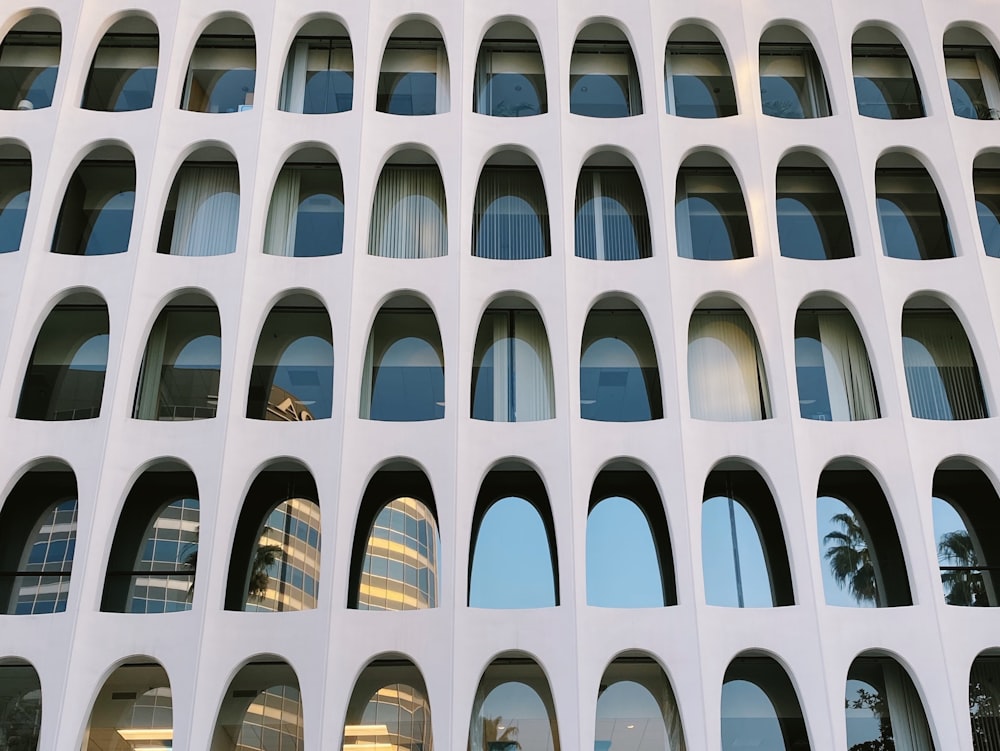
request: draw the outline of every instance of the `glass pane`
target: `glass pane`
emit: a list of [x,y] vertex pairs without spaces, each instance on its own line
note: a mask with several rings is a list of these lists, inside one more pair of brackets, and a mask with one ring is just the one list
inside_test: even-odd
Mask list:
[[722,689],[721,719],[722,743],[724,749],[748,748],[767,749],[771,751],[795,751],[810,748],[808,733],[795,690],[784,669],[774,659],[759,657],[736,657],[727,669]]
[[934,498],[932,505],[935,537],[943,589],[946,602],[951,605],[966,606],[990,606],[989,595],[984,575],[990,576],[990,572],[984,572],[978,542],[971,534],[965,522],[954,507],[944,499]]
[[477,693],[470,729],[469,751],[548,751],[557,747],[558,738],[554,715],[550,712],[551,700],[546,680],[538,667],[532,663],[501,666],[495,663],[485,673]]
[[472,418],[476,419],[503,422],[522,422],[550,419],[554,417],[554,386],[550,352],[544,324],[536,310],[490,310],[484,314],[476,341],[472,379]]
[[677,174],[675,218],[677,229],[678,252],[681,257],[703,260],[726,260],[753,257],[753,247],[746,207],[739,182],[731,169],[711,170],[695,170],[682,168]]
[[817,523],[825,594],[827,605],[854,607],[879,607],[883,605],[879,581],[880,576],[876,555],[866,528],[861,517],[842,501],[832,497],[824,496],[817,499]]
[[320,575],[320,552],[321,522],[319,505],[307,499],[289,499],[277,505],[270,513],[265,521],[252,557],[245,610],[249,612],[278,612],[314,609],[318,601],[317,585]]
[[202,35],[192,55],[183,100],[184,109],[197,112],[216,113],[230,113],[249,109],[253,107],[256,76],[256,52],[253,38],[233,36]]
[[233,751],[304,751],[303,728],[304,724],[300,693],[297,687],[282,685],[271,687],[259,692],[256,697],[245,710],[236,740]]
[[[438,541],[436,520],[424,504],[415,499],[403,497],[394,500],[381,509],[374,522],[367,543],[358,595],[358,609],[396,611],[437,607],[438,553]],[[402,568],[403,577],[392,575],[398,567]]]
[[737,98],[727,59],[719,44],[697,45],[687,45],[670,42],[667,52],[667,99],[669,112],[681,117],[706,119],[732,116],[738,114]]
[[780,252],[785,257],[813,260],[820,260],[853,257],[854,253],[850,226],[839,187],[828,169],[800,169],[780,167],[777,174],[777,205]]
[[2,178],[0,185],[0,253],[17,251],[20,247],[30,194],[31,167],[29,162],[20,162],[8,161],[0,163],[0,174]]
[[110,33],[105,35],[94,57],[87,82],[82,105],[84,109],[120,112],[148,109],[152,106],[156,85],[159,47],[158,34],[126,34]]
[[65,500],[56,504],[43,514],[22,554],[18,573],[14,581],[10,613],[17,614],[65,612],[69,593],[70,577],[75,550],[78,512],[76,500]]
[[8,33],[0,48],[0,109],[13,110],[32,110],[51,106],[58,73],[60,58],[61,36],[58,32],[24,32],[15,30]]
[[924,113],[920,91],[911,64],[902,47],[890,45],[871,47],[853,45],[853,66],[855,90],[860,115],[880,119],[905,119],[923,117]]
[[948,221],[934,182],[923,168],[902,170],[876,169],[877,208],[884,254],[896,258],[924,260],[947,258],[954,256]]
[[746,421],[770,418],[769,393],[764,365],[753,326],[743,311],[712,310],[693,312],[689,327],[688,346],[688,384],[691,415],[697,419],[725,421]]
[[264,245],[264,253],[282,256],[309,257],[332,255],[342,253],[344,228],[344,195],[341,173],[338,166],[316,164],[296,166],[286,164],[276,181],[268,214]]
[[635,169],[602,169],[584,168],[581,172],[576,191],[575,242],[575,256],[599,260],[631,260],[650,257],[652,253],[649,224],[644,193]]
[[362,393],[362,418],[392,421],[419,421],[443,418],[445,409],[444,398],[444,370],[440,339],[434,314],[427,310],[393,311],[382,310],[378,315],[371,334],[368,357],[370,372],[366,373],[367,384]]
[[[189,610],[192,606],[198,554],[198,539],[200,523],[200,507],[197,499],[180,499],[169,504],[158,513],[148,527],[135,564],[135,572],[124,573],[131,578],[131,583],[127,613],[156,613]],[[110,577],[119,572],[109,572]]]
[[631,115],[628,97],[628,77],[602,74],[570,75],[570,111],[576,114],[592,117],[612,118],[625,117]]
[[436,114],[439,82],[435,64],[434,70],[387,71],[384,67],[380,75],[376,100],[376,110],[390,114],[419,116]]
[[350,41],[347,37],[297,37],[291,48],[282,84],[283,89],[281,107],[283,111],[317,114],[345,112],[352,109],[354,83],[353,56]]
[[540,173],[535,167],[521,168],[485,167],[478,183],[473,220],[473,256],[504,260],[520,260],[549,256],[549,225],[546,196]]
[[135,167],[133,162],[119,163],[89,160],[82,163],[75,172],[66,190],[52,247],[52,252],[79,255],[102,255],[126,252],[129,246],[135,199]]
[[[429,704],[422,691],[407,684],[397,683],[380,687],[363,706],[360,716],[349,714],[344,730],[344,744],[346,749],[397,749],[401,751],[428,751],[432,748],[431,735],[431,713]],[[356,707],[360,698],[356,692],[351,703],[352,707]],[[363,675],[359,685],[367,678]],[[410,672],[412,667],[404,670]]]
[[891,658],[862,657],[855,660],[849,671],[846,686],[846,710],[847,740],[849,748],[934,748],[920,698],[908,674]]
[[659,558],[648,520],[642,510],[632,501],[618,496],[600,501],[588,515],[586,548],[587,604],[594,606],[627,608],[664,606],[663,584]]
[[638,311],[618,310],[594,310],[589,314],[583,335],[580,377],[581,418],[590,420],[629,422],[663,418],[660,382],[654,347],[643,315]]
[[706,500],[702,507],[702,557],[706,604],[733,607],[772,607],[774,603],[766,558],[755,522],[741,503],[732,499],[720,496]]
[[142,665],[125,665],[117,669],[104,684],[94,703],[83,744],[84,751],[96,749],[168,749],[172,747],[173,730],[172,694],[167,674],[157,663]]
[[0,739],[10,751],[37,751],[41,726],[42,706],[41,688],[37,674],[30,665],[19,663],[0,664]]
[[368,254],[393,258],[432,258],[446,255],[448,242],[446,196],[440,172],[436,166],[414,165],[388,165],[382,170],[376,190],[372,211]]
[[993,751],[1000,742],[1000,658],[991,655],[978,657],[972,665],[969,682],[969,706],[972,729],[974,751]]

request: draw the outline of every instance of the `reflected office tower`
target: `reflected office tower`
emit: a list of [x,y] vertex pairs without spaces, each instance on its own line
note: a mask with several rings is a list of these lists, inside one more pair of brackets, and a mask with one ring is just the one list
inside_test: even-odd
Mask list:
[[374,522],[368,539],[359,588],[358,609],[392,611],[423,609],[437,607],[437,548],[436,525],[430,511],[420,502],[412,498],[396,498],[381,509]]
[[249,612],[278,612],[306,610],[316,608],[319,578],[321,521],[319,505],[306,499],[292,498],[278,504],[268,516],[260,533],[250,568],[245,610]]

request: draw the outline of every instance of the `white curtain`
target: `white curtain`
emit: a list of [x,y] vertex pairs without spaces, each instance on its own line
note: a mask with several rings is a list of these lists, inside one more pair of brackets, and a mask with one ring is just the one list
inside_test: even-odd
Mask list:
[[234,167],[194,167],[182,168],[177,177],[179,183],[173,231],[170,248],[170,255],[191,256],[206,256],[227,254],[235,251],[240,207],[240,191],[238,170]]
[[301,174],[297,169],[286,168],[281,171],[275,185],[268,213],[264,244],[264,253],[274,255],[289,257],[294,256],[297,218],[300,195]]
[[651,253],[651,244],[645,200],[641,185],[633,169],[621,170],[588,170],[581,172],[576,195],[576,256],[598,260],[630,260],[649,257]]
[[904,368],[912,414],[918,418],[950,420],[978,419],[988,417],[976,360],[961,324],[952,313],[919,313],[905,312],[902,326]]
[[549,256],[549,228],[547,206],[543,182],[537,168],[507,168],[487,167],[483,171],[478,184],[474,207],[473,252],[476,257],[504,260],[522,260]]
[[845,312],[817,313],[817,320],[822,348],[824,369],[833,420],[865,420],[879,418],[879,411],[876,388],[864,343],[851,315]]
[[517,417],[512,416],[510,406],[512,385],[511,381],[510,322],[506,312],[492,314],[492,331],[493,385],[493,421],[500,422],[511,421]]
[[387,166],[383,170],[376,189],[370,227],[369,254],[382,257],[411,259],[441,257],[447,254],[447,219],[445,190],[437,167],[411,166],[405,167]]
[[536,311],[515,311],[512,347],[515,398],[514,403],[514,415],[517,422],[534,421],[554,418],[554,385],[550,351],[543,321]]
[[934,745],[931,739],[921,700],[911,680],[904,670],[893,661],[885,660],[883,664],[883,674],[885,679],[886,697],[896,748],[907,751],[934,751]]
[[754,330],[745,313],[734,311],[694,312],[689,327],[688,362],[689,395],[692,418],[725,421],[746,421],[770,418],[769,396],[764,365]]
[[159,419],[159,392],[166,345],[168,317],[165,313],[161,313],[150,332],[139,380],[139,386],[135,411],[135,417],[139,419],[154,420]]

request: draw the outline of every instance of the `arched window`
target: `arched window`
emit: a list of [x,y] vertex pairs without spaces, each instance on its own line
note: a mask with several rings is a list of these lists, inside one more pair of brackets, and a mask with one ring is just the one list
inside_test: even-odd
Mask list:
[[893,515],[881,486],[872,474],[855,463],[840,460],[835,468],[828,468],[821,473],[817,494],[817,529],[826,602],[830,605],[854,607],[892,607],[912,604],[906,566]]
[[94,749],[149,748],[168,748],[173,736],[172,692],[167,674],[161,665],[147,658],[135,657],[129,662],[118,667],[105,682],[95,700],[84,735],[83,751]]
[[212,418],[216,416],[221,365],[221,338],[219,317],[216,308],[203,297],[193,295],[184,299],[196,304],[181,305],[178,301],[164,308],[151,329],[140,374],[133,416],[138,419],[169,421]]
[[345,199],[341,170],[329,153],[318,149],[304,149],[289,158],[278,175],[272,194],[265,232],[263,250],[265,254],[288,257],[314,257],[340,254],[343,248]]
[[545,487],[538,475],[520,463],[508,462],[491,471],[484,481],[478,496],[472,532],[472,544],[470,548],[468,605],[473,607],[502,609],[552,607],[559,603],[556,544]]
[[253,108],[256,77],[256,50],[254,32],[247,23],[235,18],[223,18],[209,25],[201,35],[191,55],[181,101],[181,108],[189,111],[208,113],[233,113]]
[[52,16],[35,12],[17,23],[6,35],[0,48],[0,109],[25,111],[51,107],[59,69],[61,44],[61,29],[59,21]]
[[319,590],[321,539],[321,516],[316,485],[310,473],[294,463],[288,468],[265,470],[256,477],[246,496],[237,527],[232,550],[225,603],[226,609],[253,612],[277,612],[311,610],[317,607]]
[[581,347],[580,382],[581,415],[583,419],[618,422],[644,421],[663,418],[662,395],[655,349],[644,315],[632,305],[622,310],[609,307],[622,302],[613,299],[590,311],[584,329]]
[[974,162],[973,183],[978,221],[982,241],[987,256],[1000,259],[1000,160],[996,154],[986,154],[978,157]]
[[[502,422],[521,422],[551,419],[555,417],[553,373],[546,329],[541,317],[533,308],[502,308],[502,300],[491,306],[483,315],[476,340],[472,378],[472,419]],[[523,304],[520,300],[507,302]]]
[[770,399],[764,363],[753,325],[742,309],[700,309],[693,312],[689,325],[688,346],[688,382],[691,416],[697,419],[724,421],[747,421],[771,418]]
[[778,167],[776,177],[776,205],[779,246],[782,257],[810,260],[827,260],[854,257],[854,250],[850,223],[838,184],[825,162],[811,154],[800,152],[784,157]]
[[220,149],[208,148],[199,151],[183,163],[174,180],[164,211],[157,252],[178,256],[205,256],[222,255],[235,252],[240,212],[240,190],[238,166],[229,153]]
[[[577,185],[575,204],[575,256],[597,260],[632,260],[651,257],[652,245],[645,197],[639,177],[631,163],[620,165],[613,155],[599,155],[588,160],[581,171]],[[608,156],[615,166],[600,164]]]
[[473,210],[472,253],[475,257],[503,260],[522,260],[546,257],[551,254],[549,219],[544,185],[538,168],[529,157],[512,152],[506,152],[491,159],[484,168],[480,176]]
[[475,696],[470,724],[468,751],[516,751],[520,749],[543,749],[557,751],[561,749],[553,701],[545,673],[532,659],[516,655],[498,657],[487,668],[481,679]]
[[789,26],[773,26],[762,35],[759,47],[759,64],[760,86],[763,114],[775,117],[797,119],[824,117],[832,114],[822,68],[811,43],[801,31]]
[[186,466],[175,462],[164,461],[143,473],[133,484],[119,517],[109,558],[101,609],[106,612],[149,613],[168,613],[191,609],[195,590],[200,522],[200,505],[196,478]]
[[570,113],[592,117],[613,118],[635,116],[643,113],[641,90],[637,68],[629,41],[619,28],[604,22],[587,25],[580,33],[574,45],[570,65]]
[[955,255],[947,217],[934,182],[922,165],[911,157],[904,155],[891,155],[880,158],[876,168],[876,200],[883,251],[888,257],[916,260],[928,260],[950,258]]
[[848,748],[881,748],[912,749],[916,751],[934,751],[934,745],[920,697],[907,671],[894,658],[866,653],[853,660],[847,675],[845,704]]
[[0,254],[19,250],[21,246],[24,226],[29,202],[32,172],[30,154],[21,147],[7,145],[0,148],[0,195]]
[[511,21],[494,24],[486,34],[481,45],[477,61],[474,95],[474,112],[499,117],[522,117],[547,113],[547,96],[543,61],[535,35],[523,24]]
[[652,659],[642,654],[627,653],[616,658],[606,669],[600,683],[596,710],[595,751],[611,751],[618,748],[647,749],[651,751],[684,751],[686,747],[679,709],[669,681],[660,666]]
[[276,656],[262,656],[261,661],[248,663],[236,674],[224,696],[217,720],[212,751],[305,751],[302,700],[296,674],[288,664]]
[[880,416],[877,390],[864,341],[850,312],[838,304],[835,308],[822,309],[800,308],[796,316],[794,333],[796,374],[800,414],[803,418],[817,420],[849,421],[874,419]]
[[354,67],[351,41],[345,27],[339,22],[326,18],[321,18],[305,24],[298,32],[289,51],[283,75],[279,109],[287,112],[309,114],[321,114],[351,111],[353,105]]
[[810,748],[809,737],[795,689],[783,667],[772,658],[744,655],[734,659],[727,668],[722,687],[722,746],[727,749],[744,747],[765,748],[771,751],[792,751]]
[[854,35],[852,42],[853,75],[859,115],[881,119],[907,119],[924,117],[925,113],[918,82],[906,50],[895,35],[884,28],[870,26],[858,30]]
[[390,657],[377,659],[368,665],[357,680],[348,707],[344,729],[343,745],[345,749],[381,748],[417,751],[433,749],[431,714],[426,688],[419,670],[408,660]]
[[294,421],[330,418],[332,414],[333,371],[334,357],[330,317],[317,299],[303,295],[286,298],[275,305],[269,313],[260,334],[250,378],[246,416],[250,418],[277,421]]
[[52,309],[39,331],[25,375],[17,411],[17,418],[37,420],[71,420],[95,418],[100,415],[108,356],[109,328],[108,312],[103,300],[92,294],[78,294]]
[[373,324],[368,345],[362,383],[360,413],[362,419],[386,421],[420,421],[444,418],[445,413],[444,392],[444,360],[440,335],[434,314],[423,302],[413,298],[400,297],[393,300],[380,310]]
[[102,147],[93,152],[78,166],[68,184],[59,215],[51,249],[54,253],[89,256],[122,253],[128,250],[132,227],[136,182],[135,164],[130,152],[120,147]]
[[953,112],[957,117],[982,120],[994,120],[1000,118],[1000,80],[997,54],[990,42],[980,33],[968,27],[954,27],[945,32],[943,49],[945,66]]
[[116,22],[104,36],[94,55],[84,91],[82,107],[89,110],[116,112],[136,111],[152,108],[157,78],[159,47],[158,29],[152,19],[136,16],[131,16]]
[[935,540],[945,601],[952,606],[1000,606],[997,576],[1000,560],[1000,540],[991,532],[1000,521],[1000,497],[990,479],[975,465],[963,460],[949,460],[938,467],[934,475],[932,507]]
[[749,258],[754,255],[749,219],[740,183],[732,169],[724,159],[711,154],[699,154],[685,160],[677,174],[675,201],[675,219],[679,257],[701,260],[728,260]]
[[56,468],[30,470],[16,483],[0,509],[0,614],[58,613],[66,610],[71,581],[70,577],[75,553],[78,518],[77,487],[74,474],[64,464]]
[[911,410],[914,417],[941,420],[962,420],[986,418],[989,414],[975,355],[960,321],[950,309],[938,307],[933,309],[920,307],[921,301],[907,302],[902,314],[903,362]]
[[1000,658],[994,651],[978,655],[971,667],[969,679],[969,708],[973,742],[973,751],[994,751],[1000,747]]
[[737,96],[726,54],[717,37],[709,30],[701,26],[687,25],[679,28],[672,33],[667,43],[664,74],[666,93],[667,112],[681,117],[696,118],[717,118],[738,115]]
[[376,111],[399,115],[431,115],[449,112],[449,70],[447,53],[439,30],[430,22],[414,20],[400,24],[392,33],[383,54],[376,98]]
[[768,486],[758,473],[735,462],[725,462],[714,470],[706,481],[702,511],[702,560],[706,601],[710,605],[734,607],[774,607],[795,604],[782,524]]
[[13,659],[0,660],[0,724],[0,742],[13,751],[37,751],[41,728],[42,708],[42,695],[40,683],[35,669],[26,661]]
[[392,162],[383,167],[374,196],[369,236],[369,254],[389,258],[417,259],[446,256],[448,251],[448,232],[446,195],[440,172],[435,162],[425,163],[428,157],[420,152],[408,151],[395,156]]

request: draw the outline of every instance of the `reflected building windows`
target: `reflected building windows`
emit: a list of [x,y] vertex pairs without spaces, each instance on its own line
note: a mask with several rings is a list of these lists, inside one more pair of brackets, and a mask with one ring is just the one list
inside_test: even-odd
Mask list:
[[121,751],[140,749],[172,749],[174,735],[171,688],[167,672],[156,662],[134,662],[119,666],[105,682],[95,700],[84,736],[82,751],[96,751],[106,749]]
[[601,680],[597,702],[595,732],[595,751],[613,751],[620,748],[640,751],[685,751],[686,747],[679,710],[669,681],[660,666],[653,660],[641,654],[625,654],[617,658],[607,667]]
[[919,694],[906,670],[890,657],[862,655],[852,663],[847,676],[845,705],[846,709],[847,741],[849,748],[882,748],[915,749],[931,751],[935,748]]
[[34,14],[17,23],[7,34],[0,45],[0,109],[26,111],[51,107],[58,75],[62,40],[59,22],[53,16]]
[[675,31],[668,40],[665,62],[665,79],[667,112],[677,116],[691,118],[718,118],[738,115],[737,96],[726,54],[715,35],[703,27],[687,26]]
[[315,609],[318,599],[321,525],[319,506],[307,499],[291,498],[279,504],[268,515],[260,532],[249,572],[246,603],[243,609],[248,612],[279,612]]
[[235,676],[229,686],[221,705],[213,738],[212,751],[305,751],[302,700],[297,677],[289,664],[269,654],[270,659],[247,664]]
[[395,29],[383,53],[376,95],[376,110],[384,113],[409,116],[421,116],[449,112],[449,69],[447,53],[439,30],[430,23],[423,21],[408,21]]
[[147,19],[138,17],[130,17],[118,22],[105,34],[94,56],[84,91],[82,107],[89,110],[112,112],[137,111],[152,108],[157,78],[159,50],[159,37],[155,24]]
[[357,681],[348,708],[344,731],[344,749],[393,749],[397,751],[429,751],[433,750],[431,712],[422,675],[408,660],[381,658],[368,665]]
[[611,168],[586,166],[581,171],[577,186],[575,204],[575,256],[583,258],[614,261],[647,258],[652,255],[652,244],[645,197],[639,178],[633,166]]
[[282,169],[275,183],[267,218],[263,250],[265,254],[286,257],[315,257],[341,254],[343,248],[345,199],[341,170],[336,163],[304,163],[288,161]]
[[474,112],[497,117],[523,117],[547,113],[547,97],[543,62],[537,41],[531,31],[521,24],[510,22],[502,22],[492,27],[483,41],[477,61],[474,97]]
[[211,24],[200,37],[192,53],[182,95],[181,108],[192,112],[213,113],[233,113],[253,109],[256,78],[256,45],[252,29],[244,22],[233,19],[222,19]]
[[281,110],[294,113],[311,114],[321,114],[345,112],[353,108],[354,67],[351,41],[342,25],[331,20],[321,19],[306,24],[298,33],[289,51],[283,77],[279,101]]
[[783,160],[777,171],[776,184],[776,204],[779,246],[782,257],[810,260],[828,260],[854,257],[854,251],[850,222],[838,184],[827,166],[806,154],[796,154]]

